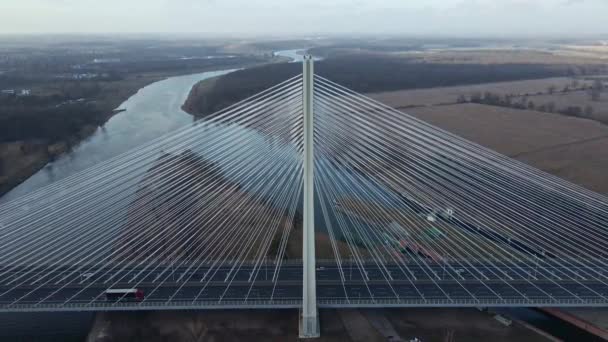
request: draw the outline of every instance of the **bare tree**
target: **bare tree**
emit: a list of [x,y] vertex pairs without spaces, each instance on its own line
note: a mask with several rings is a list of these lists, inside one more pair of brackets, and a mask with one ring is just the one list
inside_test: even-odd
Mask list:
[[491,105],[499,105],[500,103],[500,95],[492,93],[493,92],[486,91],[484,94],[483,103]]
[[454,342],[455,340],[455,331],[451,329],[447,329],[444,336],[444,342]]
[[600,90],[596,88],[593,88],[589,90],[589,94],[592,101],[599,101],[600,99],[601,94]]
[[590,91],[590,96],[592,101],[599,101],[601,96],[601,94],[604,88],[604,86],[601,80],[597,79],[594,82],[592,87]]
[[205,317],[201,315],[194,315],[185,320],[185,329],[183,329],[183,333],[186,341],[197,342],[207,341],[209,336],[208,335],[209,329],[205,321]]
[[563,109],[559,111],[566,115],[580,117],[583,112],[583,109],[579,106],[569,106]]
[[471,96],[471,102],[473,102],[477,103],[481,102],[482,96],[483,95],[479,92],[474,92]]

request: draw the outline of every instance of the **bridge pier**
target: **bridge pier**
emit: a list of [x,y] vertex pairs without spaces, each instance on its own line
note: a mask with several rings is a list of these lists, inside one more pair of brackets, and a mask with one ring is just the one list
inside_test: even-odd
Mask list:
[[316,338],[320,337],[320,327],[318,317],[316,310],[314,316],[304,316],[303,309],[300,314],[299,337],[304,339],[309,338]]
[[304,138],[304,153],[303,168],[304,172],[303,183],[304,200],[303,201],[303,303],[302,310],[300,314],[300,327],[299,334],[301,338],[314,338],[320,336],[316,295],[316,275],[315,246],[314,217],[314,180],[313,176],[314,166],[313,117],[314,73],[314,69],[312,56],[308,55],[304,57],[303,68],[303,92]]

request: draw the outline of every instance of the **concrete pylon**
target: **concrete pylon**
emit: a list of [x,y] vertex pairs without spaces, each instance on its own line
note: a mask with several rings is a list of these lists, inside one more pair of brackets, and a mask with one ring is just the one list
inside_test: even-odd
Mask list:
[[303,83],[304,145],[304,159],[303,163],[304,175],[303,230],[303,303],[302,310],[300,314],[300,327],[299,334],[301,338],[314,338],[320,336],[320,331],[316,295],[316,276],[314,214],[314,180],[313,176],[314,166],[313,119],[314,115],[313,110],[314,82],[314,66],[312,56],[308,55],[304,57],[303,68]]

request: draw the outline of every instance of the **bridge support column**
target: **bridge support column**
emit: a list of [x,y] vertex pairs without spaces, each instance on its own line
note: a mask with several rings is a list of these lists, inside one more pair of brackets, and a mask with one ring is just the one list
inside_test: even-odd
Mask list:
[[313,130],[313,106],[314,84],[314,69],[312,56],[307,55],[304,59],[303,66],[303,86],[304,136],[304,159],[303,164],[304,174],[303,225],[303,306],[300,315],[300,332],[299,334],[301,338],[312,338],[319,337],[320,333],[316,295],[316,277],[314,217],[314,184],[313,173],[314,169]]

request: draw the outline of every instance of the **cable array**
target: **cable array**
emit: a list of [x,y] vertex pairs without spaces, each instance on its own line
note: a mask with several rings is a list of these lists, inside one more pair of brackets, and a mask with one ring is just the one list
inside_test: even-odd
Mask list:
[[144,147],[133,150],[0,207],[0,302],[7,306],[25,303],[36,305],[51,302],[91,304],[106,299],[107,289],[145,289],[145,301],[181,299],[195,301],[208,299],[207,287],[226,294],[233,287],[248,297],[255,284],[263,282],[270,292],[263,295],[271,300],[297,217],[302,178],[302,80],[298,76],[168,135],[159,138]]
[[349,281],[344,267],[355,268],[366,287],[368,296],[374,297],[374,283],[384,282],[388,288],[383,291],[385,297],[402,298],[396,283],[410,290],[409,296],[424,298],[429,291],[449,302],[455,296],[480,300],[479,291],[489,299],[544,297],[557,301],[561,298],[574,298],[584,302],[586,298],[606,300],[608,282],[606,265],[608,209],[606,198],[463,139],[348,89],[320,76],[315,77],[315,181],[324,222],[347,298]]
[[[211,303],[264,301],[264,305],[287,301],[301,302],[302,286],[303,100],[302,75],[297,76],[152,142],[0,206],[0,308],[49,305],[112,306],[180,303],[187,308]],[[314,176],[318,298],[321,303],[405,303],[409,305],[543,303],[607,304],[608,300],[607,245],[608,199],[602,196],[463,139],[316,75],[314,95]],[[146,297],[133,304],[125,291],[119,298],[108,298],[108,290],[142,290]]]

